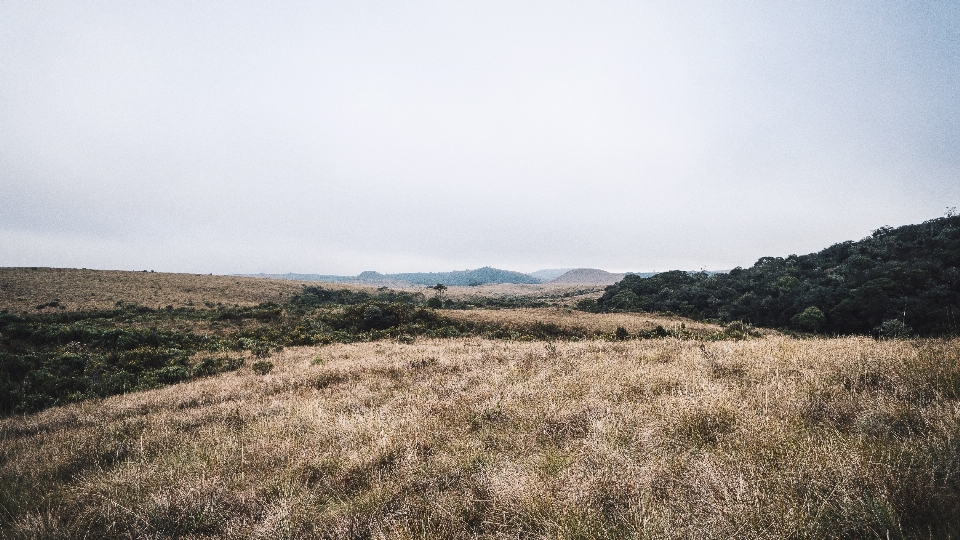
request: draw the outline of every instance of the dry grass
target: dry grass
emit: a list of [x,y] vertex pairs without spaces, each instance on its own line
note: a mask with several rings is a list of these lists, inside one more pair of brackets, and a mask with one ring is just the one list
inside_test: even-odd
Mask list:
[[[13,312],[34,311],[36,306],[58,299],[66,310],[112,309],[118,301],[155,308],[168,306],[204,308],[205,303],[248,306],[270,301],[277,302],[285,301],[303,289],[304,285],[316,285],[316,283],[228,276],[75,269],[37,268],[0,268],[0,309],[7,309]],[[372,291],[376,288],[339,284],[323,284],[324,287]],[[56,308],[44,308],[49,312]]]
[[[58,300],[64,310],[112,309],[118,301],[150,307],[190,307],[203,308],[208,304],[251,306],[264,302],[282,302],[299,292],[307,285],[319,285],[325,288],[359,290],[374,294],[380,286],[343,283],[326,283],[229,276],[51,268],[0,268],[0,308],[15,312],[36,312],[36,306]],[[468,301],[473,298],[513,296],[529,298],[543,298],[570,305],[584,298],[598,298],[602,293],[602,287],[562,285],[524,285],[501,284],[470,287],[449,287],[445,296],[457,300]],[[392,289],[433,295],[433,291],[423,286],[397,284]],[[58,308],[48,307],[44,311],[53,311]]]
[[526,329],[538,324],[543,325],[552,325],[565,331],[590,336],[614,333],[617,327],[622,327],[631,334],[650,331],[659,326],[669,330],[685,329],[693,335],[703,335],[722,331],[722,327],[712,324],[696,322],[685,318],[643,313],[591,313],[562,308],[521,308],[496,310],[486,309],[458,310],[437,310],[443,315],[452,319],[491,324],[500,327]]
[[830,538],[943,537],[960,532],[960,436],[960,341],[802,340],[773,336],[746,341],[702,343],[669,339],[619,342],[518,342],[463,339],[420,341],[407,345],[383,342],[289,349],[271,359],[277,367],[267,376],[244,371],[157,390],[53,409],[31,416],[0,420],[0,536],[12,538],[148,538],[183,537],[264,538]]

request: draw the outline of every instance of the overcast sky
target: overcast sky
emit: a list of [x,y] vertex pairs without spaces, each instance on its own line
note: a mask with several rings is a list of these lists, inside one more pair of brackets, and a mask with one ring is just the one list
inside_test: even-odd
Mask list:
[[0,266],[48,266],[214,273],[293,272],[344,274],[465,269],[487,265],[524,271],[555,267],[600,267],[614,272],[751,266],[760,256],[811,253],[838,241],[861,238],[880,226],[921,222],[960,204],[960,2],[577,2],[48,2],[0,1]]

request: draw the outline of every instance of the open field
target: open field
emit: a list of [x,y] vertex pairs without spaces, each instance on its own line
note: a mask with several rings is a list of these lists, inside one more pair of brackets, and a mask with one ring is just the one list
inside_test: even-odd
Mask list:
[[[65,310],[111,309],[119,302],[156,308],[169,306],[203,309],[209,305],[250,306],[266,302],[283,302],[309,285],[320,285],[329,289],[343,289],[373,293],[379,287],[339,283],[325,283],[228,276],[76,269],[40,268],[0,268],[0,310],[6,309],[14,313]],[[540,298],[564,305],[571,305],[584,298],[597,298],[603,293],[603,287],[560,284],[526,285],[501,284],[470,287],[449,287],[445,296],[461,302],[479,298],[506,297]],[[424,287],[409,285],[392,289],[433,295],[433,291]],[[56,300],[59,306],[36,308]]]
[[0,536],[11,538],[426,538],[931,538],[960,535],[960,340],[799,339],[770,336],[742,341],[702,342],[669,338],[633,341],[529,342],[459,338],[400,344],[386,341],[289,348],[271,358],[276,367],[268,376],[247,369],[159,389],[88,401],[0,421]]
[[453,320],[488,324],[495,327],[509,328],[521,331],[532,329],[537,325],[551,325],[572,334],[592,337],[613,334],[619,326],[631,334],[648,333],[659,327],[674,332],[682,330],[689,332],[690,337],[702,337],[724,330],[720,325],[693,321],[685,318],[643,313],[590,313],[564,308],[519,308],[508,309],[437,310],[440,314]]
[[263,302],[284,300],[302,289],[303,283],[225,276],[119,271],[42,268],[0,268],[0,309],[7,309],[13,312],[36,311],[36,306],[56,300],[67,310],[108,309],[114,308],[117,302],[141,305],[154,308],[167,306],[204,308],[204,303],[249,306]]

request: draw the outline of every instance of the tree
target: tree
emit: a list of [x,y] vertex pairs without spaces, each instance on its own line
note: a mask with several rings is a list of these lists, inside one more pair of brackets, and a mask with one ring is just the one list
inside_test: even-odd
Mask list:
[[804,330],[812,332],[817,332],[822,328],[826,320],[825,316],[820,309],[814,306],[810,306],[801,313],[794,316],[791,321],[795,325]]
[[442,307],[443,303],[442,296],[447,287],[441,283],[437,283],[432,289],[436,291],[436,295],[427,302],[427,306],[434,308],[438,308]]

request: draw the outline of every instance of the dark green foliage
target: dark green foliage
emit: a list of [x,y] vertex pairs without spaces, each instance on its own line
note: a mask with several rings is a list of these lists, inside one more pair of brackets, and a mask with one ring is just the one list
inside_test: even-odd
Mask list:
[[326,289],[316,286],[304,287],[303,292],[293,297],[290,302],[291,305],[307,308],[323,307],[341,305],[355,305],[376,300],[380,302],[397,302],[407,304],[419,305],[424,303],[424,296],[420,293],[414,293],[391,290],[385,287],[378,289],[375,295],[360,291],[353,291],[341,289]]
[[815,306],[810,306],[802,312],[792,317],[791,320],[792,325],[803,330],[813,332],[817,332],[821,330],[826,322],[826,318],[822,311]]
[[259,375],[265,375],[269,373],[274,367],[273,363],[265,360],[261,360],[252,364],[251,367],[252,370]]
[[[474,297],[462,300],[455,300],[447,299],[443,300],[440,306],[446,309],[471,309],[475,308],[498,309],[533,308],[546,307],[552,304],[539,298],[527,296],[498,296],[494,297]],[[435,306],[428,300],[427,305],[431,307]]]
[[441,336],[458,335],[468,331],[466,324],[452,322],[423,307],[424,295],[380,289],[376,294],[308,287],[285,304],[266,303],[250,307],[223,307],[206,310],[180,308],[158,310],[123,304],[112,310],[25,315],[0,312],[0,414],[24,413],[74,401],[155,387],[236,369],[243,364],[243,358],[232,358],[226,351],[247,351],[256,358],[265,358],[284,347],[385,338],[408,339],[417,335]]
[[293,297],[291,301],[293,305],[308,307],[319,307],[331,305],[350,305],[365,302],[371,300],[371,295],[365,292],[339,289],[325,289],[321,287],[314,287],[304,287],[303,292]]
[[242,363],[242,359],[233,359],[224,354],[194,362],[190,358],[199,351],[227,350],[222,340],[198,333],[161,329],[156,325],[164,318],[176,317],[182,313],[159,312],[137,306],[118,310],[25,316],[0,313],[0,414],[28,412],[67,402],[154,387],[235,369]]
[[783,258],[763,257],[750,269],[737,268],[725,274],[692,273],[681,271],[664,272],[648,278],[630,275],[608,289],[596,303],[599,311],[648,311],[669,312],[697,319],[740,320],[761,326],[843,334],[956,335],[960,329],[960,217],[953,216],[897,228],[880,228],[864,240],[840,243],[813,254]]

